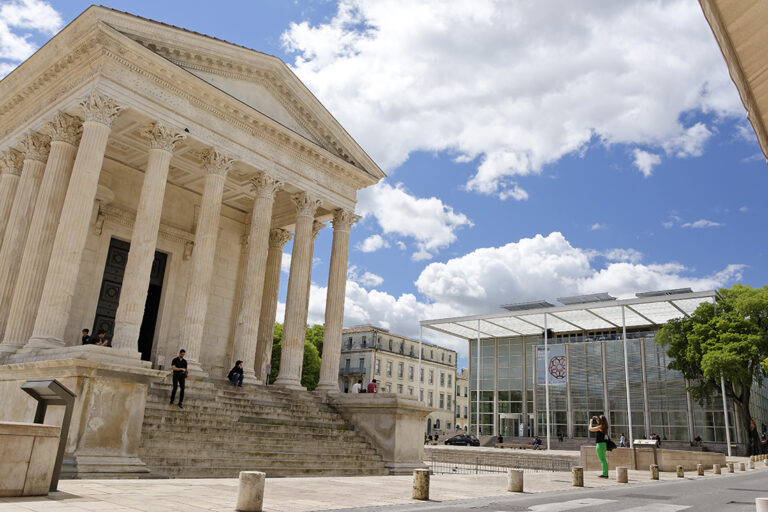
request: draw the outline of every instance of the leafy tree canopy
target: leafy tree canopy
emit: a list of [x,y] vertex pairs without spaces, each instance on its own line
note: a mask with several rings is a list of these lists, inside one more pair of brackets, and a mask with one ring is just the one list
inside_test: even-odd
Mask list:
[[[309,390],[314,390],[319,380],[319,373],[321,364],[322,342],[324,330],[322,325],[314,325],[306,328],[301,383],[305,387]],[[279,373],[280,362],[282,347],[283,325],[277,322],[274,329],[273,344],[269,382],[273,383],[276,379]]]

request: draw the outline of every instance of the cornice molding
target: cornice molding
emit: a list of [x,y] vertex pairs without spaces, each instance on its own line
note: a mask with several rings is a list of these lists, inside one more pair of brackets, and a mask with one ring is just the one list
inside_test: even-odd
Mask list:
[[[101,204],[99,207],[99,215],[103,215],[106,220],[113,222],[126,227],[133,231],[136,214],[134,210],[120,207],[110,204]],[[159,237],[168,241],[184,245],[189,243],[194,244],[195,237],[192,233],[161,223],[159,229]]]

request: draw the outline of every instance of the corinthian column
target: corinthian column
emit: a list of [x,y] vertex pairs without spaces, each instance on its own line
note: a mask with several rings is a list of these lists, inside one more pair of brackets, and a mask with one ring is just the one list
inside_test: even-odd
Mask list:
[[24,154],[24,160],[21,177],[19,181],[0,253],[0,335],[4,332],[13,293],[29,229],[31,219],[33,215],[43,174],[50,149],[50,138],[46,135],[31,131],[26,133],[21,142]]
[[302,191],[292,197],[297,209],[296,232],[292,253],[287,295],[280,367],[279,374],[275,384],[294,389],[304,389],[301,385],[301,366],[303,361],[304,343],[306,327],[306,313],[312,251],[314,215],[320,204],[320,200],[315,200]]
[[83,130],[57,229],[49,265],[32,335],[25,348],[55,348],[65,345],[64,335],[76,286],[101,170],[112,123],[123,109],[114,100],[95,92],[81,100],[80,105],[84,112]]
[[6,227],[11,210],[23,164],[23,155],[16,149],[10,148],[0,154],[0,246],[1,248]]
[[186,135],[157,121],[144,128],[142,134],[149,139],[150,146],[147,165],[136,215],[127,262],[116,315],[113,339],[113,347],[133,352],[139,351],[138,341],[141,324],[143,319],[152,266],[156,247],[167,177],[172,154],[178,143],[185,139]]
[[47,272],[53,244],[74,162],[82,127],[80,119],[59,111],[45,127],[51,138],[50,151],[31,222],[18,274],[17,282],[12,297],[6,326],[0,351],[13,352],[24,345],[31,335]]
[[342,332],[348,259],[348,250],[351,225],[360,218],[348,210],[338,209],[334,212],[333,225],[333,236],[326,301],[322,359],[319,382],[317,390],[329,393],[339,393],[338,381],[340,352],[342,343]]
[[251,181],[255,196],[251,218],[247,257],[241,291],[242,300],[235,330],[234,358],[243,361],[244,379],[260,382],[260,378],[256,374],[254,367],[259,328],[260,312],[265,278],[271,218],[275,195],[282,183],[260,171]]
[[219,227],[223,189],[227,174],[231,167],[233,160],[210,147],[200,155],[206,175],[195,239],[195,249],[192,256],[189,283],[186,296],[184,322],[181,333],[180,341],[186,349],[187,358],[190,371],[204,373],[200,363],[202,339],[213,272],[214,259]]
[[271,362],[271,357],[274,334],[274,328],[276,316],[283,249],[286,243],[292,238],[292,234],[282,229],[271,229],[269,236],[269,245],[267,256],[263,289],[259,318],[255,367],[256,377],[263,382],[267,382],[269,377],[266,368]]

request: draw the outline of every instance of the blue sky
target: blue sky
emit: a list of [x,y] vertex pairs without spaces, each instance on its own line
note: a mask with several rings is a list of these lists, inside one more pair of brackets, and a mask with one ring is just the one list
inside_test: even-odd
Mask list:
[[[493,311],[502,303],[604,291],[621,296],[654,289],[689,286],[697,290],[741,282],[759,287],[768,283],[765,228],[768,175],[764,159],[716,43],[696,2],[587,2],[575,13],[563,2],[530,3],[456,2],[449,8],[400,0],[291,1],[249,2],[203,2],[111,1],[108,6],[214,36],[283,58],[389,176],[382,184],[359,195],[358,212],[364,217],[352,231],[345,325],[372,323],[409,336],[417,336],[419,319]],[[89,5],[85,1],[0,1],[0,72],[6,73]],[[309,321],[322,322],[331,230],[326,228],[317,239]],[[463,343],[427,336],[465,353]]]

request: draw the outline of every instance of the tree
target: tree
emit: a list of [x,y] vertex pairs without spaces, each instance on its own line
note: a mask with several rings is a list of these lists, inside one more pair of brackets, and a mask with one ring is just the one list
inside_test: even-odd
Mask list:
[[317,324],[307,328],[306,333],[306,339],[312,343],[316,348],[319,355],[322,356],[324,330],[324,326],[320,324]]
[[732,400],[741,422],[742,431],[749,436],[748,450],[751,455],[759,448],[756,430],[753,425],[749,407],[752,385],[756,383],[762,385],[764,369],[768,369],[768,287],[754,289],[748,286],[736,284],[730,289],[719,289],[719,299],[716,304],[702,303],[689,318],[671,320],[660,329],[655,340],[667,349],[667,355],[672,358],[668,368],[680,371],[689,382],[692,397],[701,404],[710,401],[721,388],[721,375],[724,380],[726,396]]
[[[301,384],[309,390],[314,390],[318,384],[321,361],[320,353],[322,349],[323,325],[314,325],[306,329],[302,369]],[[273,345],[271,357],[271,366],[269,378],[269,382],[273,383],[276,379],[279,373],[280,362],[282,347],[283,325],[276,322],[273,337]]]

